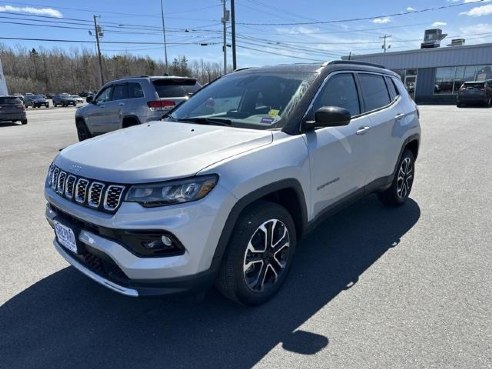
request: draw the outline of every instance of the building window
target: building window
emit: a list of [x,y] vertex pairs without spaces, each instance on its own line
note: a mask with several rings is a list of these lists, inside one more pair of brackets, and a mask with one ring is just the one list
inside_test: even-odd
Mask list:
[[468,66],[436,68],[435,84],[434,89],[434,94],[457,94],[458,91],[463,82],[468,81],[480,81],[488,79],[492,79],[492,65],[478,65],[474,66]]

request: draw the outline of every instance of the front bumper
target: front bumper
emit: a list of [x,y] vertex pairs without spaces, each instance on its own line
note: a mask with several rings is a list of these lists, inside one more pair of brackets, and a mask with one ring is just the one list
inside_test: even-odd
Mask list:
[[[45,195],[49,203],[46,208],[46,219],[53,228],[55,218],[62,223],[66,220],[68,224],[78,221],[78,241],[83,246],[83,250],[79,255],[63,247],[55,238],[54,245],[58,252],[72,265],[87,276],[99,283],[115,291],[128,296],[136,296],[177,294],[208,289],[214,281],[218,267],[211,264],[228,212],[227,208],[233,205],[233,197],[218,185],[200,204],[196,202],[177,206],[150,209],[146,209],[135,203],[125,203],[114,216],[77,205],[61,197],[49,188],[45,188]],[[125,230],[138,230],[161,229],[172,233],[184,246],[186,250],[182,255],[145,257],[137,255],[114,239],[107,238],[97,232],[98,227],[104,227]]]

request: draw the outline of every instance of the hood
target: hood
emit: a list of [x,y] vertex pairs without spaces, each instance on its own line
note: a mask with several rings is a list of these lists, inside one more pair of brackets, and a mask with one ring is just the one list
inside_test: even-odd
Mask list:
[[94,179],[105,181],[121,183],[138,183],[165,180],[193,175],[206,167],[231,157],[268,144],[272,142],[272,134],[268,131],[235,128],[227,127],[168,122],[152,122],[129,128],[123,129],[78,143],[62,150],[56,159],[55,164],[68,172]]

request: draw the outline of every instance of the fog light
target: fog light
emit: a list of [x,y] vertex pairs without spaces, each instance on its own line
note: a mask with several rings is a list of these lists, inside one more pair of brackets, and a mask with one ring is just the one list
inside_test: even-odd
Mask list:
[[153,240],[155,241],[143,242],[143,246],[149,249],[151,249],[162,248],[163,244],[161,241],[162,240]]
[[161,237],[161,240],[164,245],[168,247],[172,246],[172,242],[171,238],[165,235]]

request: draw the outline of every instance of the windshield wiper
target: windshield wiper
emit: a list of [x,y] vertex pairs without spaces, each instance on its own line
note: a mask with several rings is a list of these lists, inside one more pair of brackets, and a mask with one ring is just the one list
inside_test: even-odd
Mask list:
[[187,118],[179,119],[176,121],[181,122],[190,122],[200,124],[206,124],[222,126],[230,126],[232,125],[232,121],[228,119],[219,118],[215,118],[197,117],[195,118]]

